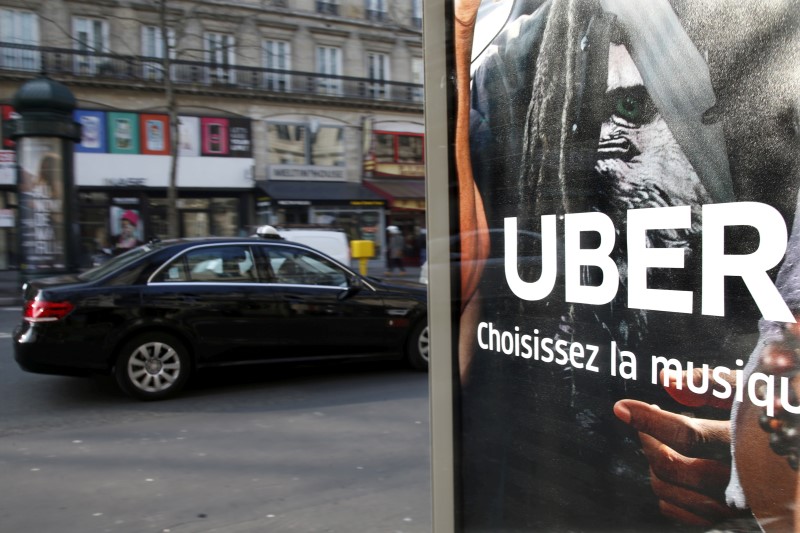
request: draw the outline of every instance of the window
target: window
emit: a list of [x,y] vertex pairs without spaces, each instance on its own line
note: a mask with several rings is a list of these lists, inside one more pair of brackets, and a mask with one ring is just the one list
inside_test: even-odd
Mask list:
[[366,5],[366,18],[371,21],[383,21],[387,20],[386,0],[367,0]]
[[320,46],[317,49],[317,72],[319,75],[317,82],[317,92],[321,94],[327,94],[340,95],[342,91],[341,79],[337,78],[341,73],[342,69],[340,49],[336,47]]
[[375,158],[377,163],[395,163],[395,141],[396,135],[392,134],[375,134]]
[[398,150],[397,155],[399,163],[415,164],[424,162],[423,153],[424,140],[423,136],[399,135],[398,138]]
[[303,250],[291,249],[276,249],[268,250],[270,268],[275,274],[275,282],[282,284],[327,286],[334,287],[347,287],[347,274],[333,263],[321,256]]
[[39,32],[37,15],[31,12],[11,9],[1,9],[0,14],[0,39],[4,44],[2,54],[0,58],[2,68],[31,71],[38,71],[40,67],[40,57],[39,52],[27,47],[39,45]]
[[389,133],[375,133],[374,137],[375,141],[375,154],[376,162],[381,163],[420,164],[424,163],[424,135]]
[[295,124],[267,124],[268,160],[268,164],[289,165],[306,165],[306,126]]
[[214,33],[206,33],[204,37],[206,62],[213,66],[207,70],[208,76],[207,82],[214,84],[220,83],[225,84],[236,84],[235,70],[232,68],[235,64],[235,41],[233,36],[224,34]]
[[154,282],[192,282],[237,283],[258,281],[253,254],[248,246],[229,245],[225,246],[206,247],[190,250],[177,258],[158,272],[153,279]]
[[310,164],[322,166],[345,166],[344,128],[336,126],[321,126],[312,131],[310,138]]
[[98,19],[77,17],[73,22],[73,36],[75,40],[75,48],[78,52],[75,58],[75,74],[93,76],[97,74],[100,66],[107,60],[98,54],[109,53],[109,29],[106,21]]
[[412,0],[412,12],[411,23],[413,27],[422,29],[422,0]]
[[340,126],[322,125],[315,121],[305,124],[267,123],[268,154],[268,164],[275,165],[306,165],[329,166],[345,166],[345,155],[344,128]]
[[[156,26],[142,26],[142,55],[147,58],[160,59],[165,59],[165,48],[163,40],[161,28]],[[145,79],[156,80],[161,80],[163,77],[163,68],[160,61],[145,61],[143,65],[143,75]],[[169,51],[169,57],[173,59],[176,57],[175,50],[176,47],[174,29],[167,29],[168,39],[167,48]]]
[[[262,47],[263,59],[263,66],[268,69],[275,69],[264,74],[264,80],[265,88],[274,91],[284,92],[290,90],[290,76],[288,72],[291,68],[290,43],[283,41],[269,40],[265,40]],[[274,72],[276,71],[285,71],[283,72]]]
[[316,5],[316,11],[321,14],[338,15],[339,13],[339,9],[338,2],[334,1],[317,0]]
[[412,83],[420,85],[420,87],[413,87],[411,97],[412,100],[418,102],[422,102],[424,98],[423,86],[424,84],[424,62],[422,57],[414,57],[411,62],[412,72]]
[[382,99],[389,97],[389,86],[384,82],[389,80],[389,58],[387,54],[375,53],[367,53],[367,74],[370,81],[367,86],[367,97],[375,99]]

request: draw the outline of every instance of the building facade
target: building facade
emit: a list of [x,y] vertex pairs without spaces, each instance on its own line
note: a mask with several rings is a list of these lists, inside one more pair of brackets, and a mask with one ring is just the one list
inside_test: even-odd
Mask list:
[[[414,239],[424,225],[424,168],[422,94],[421,0],[393,2],[365,0],[318,1],[296,0],[181,1],[177,0],[0,0],[0,101],[3,121],[13,120],[12,97],[24,82],[42,73],[67,85],[78,101],[74,119],[82,125],[82,140],[75,148],[75,170],[81,239],[88,264],[99,249],[116,247],[123,226],[132,222],[137,240],[167,236],[167,196],[174,160],[181,236],[250,234],[258,224],[314,224],[344,228],[352,239],[371,239],[383,250],[386,224],[400,225],[409,240],[409,256],[415,256]],[[0,160],[0,268],[15,267],[16,178],[14,144],[4,136]],[[176,129],[170,127],[171,112],[177,119]]]

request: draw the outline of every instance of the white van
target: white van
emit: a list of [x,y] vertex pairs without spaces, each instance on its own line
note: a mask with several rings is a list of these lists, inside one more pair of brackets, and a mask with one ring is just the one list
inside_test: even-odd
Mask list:
[[[349,242],[347,236],[344,232],[333,229],[282,228],[277,226],[276,230],[279,236],[289,241],[297,242],[311,247],[325,254],[338,261],[347,267],[351,267],[351,254]],[[266,230],[267,226],[263,226],[256,231],[259,235]]]

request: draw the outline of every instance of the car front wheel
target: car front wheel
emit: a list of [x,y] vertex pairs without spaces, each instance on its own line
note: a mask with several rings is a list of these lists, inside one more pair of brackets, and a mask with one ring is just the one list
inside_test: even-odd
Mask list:
[[186,383],[190,368],[188,352],[181,342],[173,336],[162,333],[149,333],[135,337],[122,348],[116,362],[115,373],[117,381],[121,389],[132,396],[142,400],[160,400],[174,395],[179,392]]
[[427,370],[429,365],[429,353],[430,349],[429,340],[429,327],[426,320],[417,324],[414,328],[409,338],[407,348],[407,358],[409,363],[414,369],[421,370]]

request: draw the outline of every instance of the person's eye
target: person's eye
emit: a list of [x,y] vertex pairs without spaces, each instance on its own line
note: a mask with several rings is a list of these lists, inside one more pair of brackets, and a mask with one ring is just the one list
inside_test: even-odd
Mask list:
[[638,122],[641,115],[641,105],[638,99],[629,94],[618,96],[616,102],[615,113],[622,118],[630,122]]
[[618,119],[624,121],[627,125],[638,126],[652,121],[656,113],[656,109],[645,88],[641,86],[615,90],[610,94],[611,114]]

